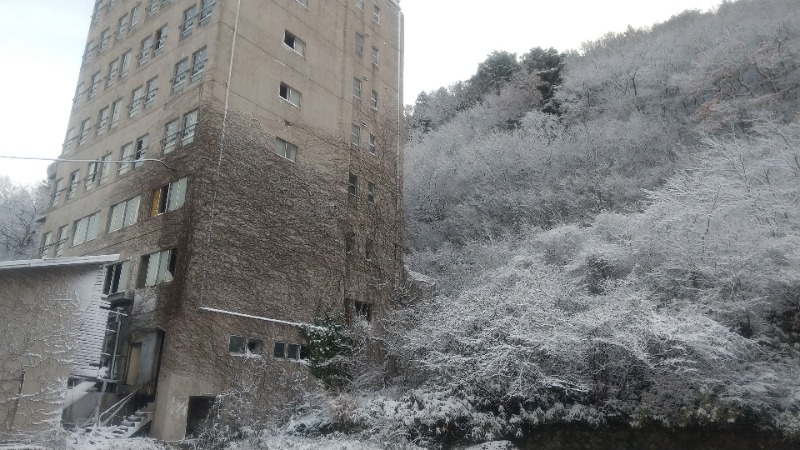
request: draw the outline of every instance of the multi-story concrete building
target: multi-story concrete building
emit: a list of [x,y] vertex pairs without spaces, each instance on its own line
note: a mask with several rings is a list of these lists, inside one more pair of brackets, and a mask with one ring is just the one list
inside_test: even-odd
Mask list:
[[52,184],[52,204],[43,222],[41,257],[120,254],[120,260],[106,267],[104,289],[113,308],[122,308],[127,317],[117,340],[109,336],[104,380],[116,394],[152,395],[155,400],[152,434],[167,440],[179,440],[205,417],[215,397],[257,372],[262,380],[265,409],[285,403],[288,395],[301,387],[305,371],[299,324],[312,322],[318,308],[331,305],[368,318],[384,315],[402,272],[402,107],[403,21],[398,0],[101,0],[96,3],[62,155],[47,171]]

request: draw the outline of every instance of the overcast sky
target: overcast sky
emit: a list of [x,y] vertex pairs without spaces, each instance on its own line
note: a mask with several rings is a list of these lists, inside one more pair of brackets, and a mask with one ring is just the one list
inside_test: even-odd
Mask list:
[[[629,25],[640,27],[663,21],[686,9],[708,10],[719,4],[721,0],[497,0],[488,2],[473,0],[400,0],[405,17],[405,48],[404,103],[413,103],[420,92],[434,90],[471,77],[480,62],[495,49],[521,54],[533,47],[554,47],[561,51],[579,48],[582,42],[595,39],[610,31],[622,31]],[[5,88],[0,114],[1,155],[58,157],[65,134],[94,0],[0,0],[0,62],[0,85]],[[32,182],[44,178],[48,162],[21,162],[0,158],[0,174],[9,175],[16,182]]]

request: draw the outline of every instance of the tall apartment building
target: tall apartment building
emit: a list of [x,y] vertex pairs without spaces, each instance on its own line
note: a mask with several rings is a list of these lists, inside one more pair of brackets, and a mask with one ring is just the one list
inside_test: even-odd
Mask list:
[[402,277],[402,107],[403,21],[398,0],[99,0],[95,6],[61,159],[48,169],[53,201],[42,226],[41,257],[121,254],[119,261],[105,267],[104,291],[113,308],[125,313],[118,338],[110,332],[99,375],[116,395],[151,395],[155,401],[152,434],[166,440],[178,440],[198,426],[216,396],[244,382],[247,374],[259,373],[267,386],[264,409],[281,404],[302,385],[306,372],[298,326],[312,321],[318,308],[330,305],[369,319],[385,314],[395,287]]

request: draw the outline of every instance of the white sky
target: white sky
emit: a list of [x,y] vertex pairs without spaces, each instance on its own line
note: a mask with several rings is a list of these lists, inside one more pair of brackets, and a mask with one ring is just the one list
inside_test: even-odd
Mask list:
[[[497,49],[523,54],[532,47],[553,47],[561,51],[578,48],[582,42],[595,39],[610,31],[622,31],[629,25],[640,27],[663,21],[686,9],[708,10],[719,4],[721,0],[497,0],[488,2],[473,0],[400,0],[405,17],[405,48],[404,103],[413,103],[420,92],[433,90],[470,77],[488,54]],[[0,86],[4,86],[3,102],[0,106],[0,155],[58,157],[65,134],[94,0],[0,0],[0,62]],[[45,178],[48,162],[17,161],[0,158],[0,174],[9,175],[15,182],[32,182]]]

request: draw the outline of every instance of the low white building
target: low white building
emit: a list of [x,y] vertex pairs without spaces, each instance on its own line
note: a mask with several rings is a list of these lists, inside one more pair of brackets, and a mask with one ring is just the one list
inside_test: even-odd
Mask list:
[[[103,265],[117,260],[119,255],[108,255],[0,262],[0,442],[13,440],[21,436],[47,430],[60,423],[71,376],[87,380],[99,380],[104,374],[101,363],[108,318],[108,307],[102,296]],[[75,401],[75,396],[71,395],[68,401]]]

